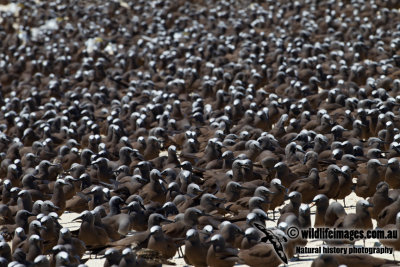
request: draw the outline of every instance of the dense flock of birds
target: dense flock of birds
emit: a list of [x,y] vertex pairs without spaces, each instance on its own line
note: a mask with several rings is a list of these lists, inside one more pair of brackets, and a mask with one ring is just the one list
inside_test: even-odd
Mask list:
[[[0,229],[0,266],[84,266],[83,254],[87,253],[105,256],[104,266],[157,266],[168,263],[177,253],[190,265],[223,267],[241,263],[253,266],[277,266],[295,257],[295,247],[307,246],[307,240],[288,238],[286,231],[289,227],[331,227],[347,229],[371,229],[375,219],[380,229],[400,229],[400,29],[399,0],[361,0],[197,1],[174,0],[102,1],[40,1],[24,0],[11,3],[3,0],[0,7],[0,176],[1,180]],[[312,266],[394,266],[399,262],[366,255],[327,255],[316,257]],[[66,212],[81,213],[75,220],[82,221],[78,230],[71,230],[60,225],[60,216]],[[344,200],[353,191],[359,198],[355,212],[348,214],[338,200]],[[386,246],[400,250],[400,239],[380,241]],[[315,224],[311,224],[309,203],[316,204]],[[265,220],[273,221],[276,226],[266,228]]]

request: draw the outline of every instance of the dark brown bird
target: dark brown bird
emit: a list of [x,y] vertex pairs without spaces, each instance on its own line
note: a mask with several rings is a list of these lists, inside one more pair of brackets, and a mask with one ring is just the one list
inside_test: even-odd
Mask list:
[[371,217],[371,218],[376,219],[377,219],[380,212],[386,207],[390,205],[393,201],[394,200],[389,197],[389,185],[385,182],[381,182],[377,185],[375,194],[370,198],[369,197],[368,202],[372,204],[374,206],[369,209]]
[[281,260],[277,255],[273,246],[274,245],[264,243],[260,243],[248,249],[244,249],[240,251],[238,255],[240,259],[244,261],[244,263],[250,266],[254,267],[258,267],[265,266],[267,262],[269,267],[270,266],[278,266],[282,264]]
[[314,200],[313,199],[317,194],[319,190],[319,173],[318,169],[312,168],[314,169],[311,169],[308,177],[307,178],[299,179],[291,183],[290,187],[289,188],[289,192],[297,191],[297,192],[301,193],[302,197],[302,202],[305,203],[310,203]]
[[315,220],[314,227],[324,227],[325,225],[325,219],[326,211],[329,205],[329,200],[325,195],[321,194],[320,194],[316,196],[315,196],[312,202],[313,204],[310,206],[316,205],[316,206]]
[[173,239],[165,235],[164,234],[161,227],[156,225],[157,226],[153,226],[150,230],[150,235],[148,243],[148,248],[153,250],[160,251],[163,257],[166,259],[172,258],[176,253],[181,244],[183,244],[182,239],[177,240],[173,240]]
[[281,209],[279,210],[281,214],[282,215],[286,213],[292,213],[296,215],[297,217],[299,214],[299,209],[302,202],[302,196],[299,192],[293,191],[295,192],[291,192],[288,196],[290,202]]
[[203,212],[196,208],[192,207],[186,210],[183,215],[183,220],[179,220],[173,223],[167,224],[162,227],[163,228],[163,232],[168,236],[174,238],[185,238],[186,232],[190,229],[194,228],[198,225],[199,221],[199,217],[204,215],[204,212]]
[[238,254],[238,250],[227,246],[226,245],[225,241],[221,235],[217,234],[212,236],[210,241],[211,243],[207,253],[207,265],[211,267],[231,267],[235,265],[239,260]]
[[[398,237],[395,239],[381,239],[380,242],[386,247],[392,247],[394,250],[399,251],[400,249],[400,238]],[[395,224],[389,224],[382,228],[387,231],[386,232],[390,230],[395,230],[399,231],[400,227],[400,213],[397,213],[396,217],[396,221]]]
[[339,180],[338,176],[342,173],[341,169],[336,165],[329,165],[327,171],[326,170],[326,175],[325,177],[321,177],[320,182],[319,190],[318,193],[326,195],[329,198],[333,198],[337,196],[339,189]]
[[148,223],[148,227],[146,231],[138,232],[136,232],[131,236],[126,237],[114,242],[108,243],[108,245],[118,248],[121,248],[129,246],[133,244],[135,244],[136,247],[141,248],[147,248],[148,241],[149,239],[151,226],[152,227],[156,225],[159,225],[164,222],[169,223],[173,223],[162,215],[157,213],[154,213],[149,216]]
[[395,224],[397,214],[400,210],[400,196],[398,196],[396,200],[391,204],[390,205],[385,207],[378,215],[377,222],[377,226],[381,228],[382,228],[386,225],[391,224]]
[[273,191],[273,194],[269,200],[270,201],[269,206],[270,209],[273,210],[273,217],[275,220],[275,209],[283,204],[285,199],[286,191],[284,186],[282,185],[280,180],[276,178],[272,180],[271,181],[270,186],[269,188],[272,193]]
[[67,244],[71,245],[73,255],[77,255],[81,259],[86,250],[86,246],[84,242],[81,240],[77,238],[73,237],[69,229],[67,228],[62,228],[60,231],[57,243],[59,245],[67,245]]
[[298,179],[298,177],[294,172],[293,174],[285,162],[278,162],[274,167],[276,170],[276,174],[277,178],[281,180],[282,185],[288,188],[292,183]]
[[364,230],[372,229],[373,227],[372,221],[368,208],[373,206],[372,204],[365,200],[359,200],[356,205],[356,213],[354,213],[348,214],[343,217],[343,221],[336,221],[335,226],[336,227],[338,227],[346,229],[366,229]]
[[385,176],[385,180],[389,185],[391,188],[396,189],[400,189],[400,174],[399,176],[400,170],[400,164],[398,159],[396,158],[392,158],[388,160],[388,166],[386,170]]
[[184,257],[186,263],[192,265],[196,267],[206,267],[207,265],[207,254],[209,247],[205,242],[201,242],[199,234],[197,230],[193,229],[189,229],[186,234],[185,248],[185,252]]
[[78,217],[73,220],[76,220],[81,219],[82,223],[79,229],[79,231],[78,238],[83,241],[86,245],[86,246],[95,248],[104,246],[109,242],[109,238],[105,230],[104,229],[99,227],[94,224],[94,216],[91,212],[87,211],[83,211]]
[[367,174],[361,174],[357,179],[357,183],[355,188],[355,192],[357,196],[365,198],[373,196],[376,190],[376,187],[380,180],[379,166],[385,166],[376,159],[372,159],[368,161],[367,166]]
[[59,208],[56,213],[60,216],[64,212],[66,205],[66,201],[65,194],[63,188],[65,186],[69,184],[62,179],[58,179],[55,183],[54,187],[54,191],[51,200],[51,202]]
[[328,227],[332,227],[339,221],[343,221],[344,216],[348,215],[347,214],[343,206],[338,202],[332,202],[328,207],[326,210],[325,217],[324,216],[325,224]]
[[339,179],[339,189],[337,194],[334,199],[343,199],[344,205],[345,206],[346,206],[345,202],[345,198],[352,193],[353,189],[353,184],[352,177],[353,177],[351,168],[345,165],[341,168],[342,172],[338,179]]
[[150,179],[149,183],[144,186],[140,191],[139,193],[142,197],[143,199],[145,204],[149,203],[150,201],[154,201],[159,203],[161,204],[165,203],[166,199],[166,189],[163,183],[164,181],[161,175],[160,171],[156,170],[158,169],[153,169],[150,174]]

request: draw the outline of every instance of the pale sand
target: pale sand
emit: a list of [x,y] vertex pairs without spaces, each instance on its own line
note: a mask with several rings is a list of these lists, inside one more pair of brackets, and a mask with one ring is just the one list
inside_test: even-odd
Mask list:
[[[61,223],[64,227],[68,227],[69,229],[74,230],[78,228],[80,224],[72,221],[72,219],[76,218],[79,214],[75,213],[64,213],[61,217]],[[302,254],[299,261],[293,261],[289,262],[289,266],[296,266],[300,267],[305,266],[310,266],[313,259],[317,257],[317,254]],[[360,198],[353,193],[346,198],[346,204],[350,207],[346,208],[347,213],[355,213],[355,204]],[[90,267],[98,267],[103,266],[104,259],[90,259],[86,264]],[[366,240],[366,247],[372,247],[376,246],[381,243],[376,239]],[[309,240],[307,247],[317,247],[322,245],[322,241],[316,240]],[[176,263],[176,266],[186,266],[184,260],[176,255],[172,261]],[[378,254],[371,254],[374,256],[393,260],[393,256],[390,254],[386,254],[382,255]],[[314,224],[315,214],[315,206],[311,209],[312,215],[311,214],[312,225]],[[267,220],[267,227],[277,226],[273,222]],[[400,260],[400,252],[395,252],[395,258]],[[356,243],[357,246],[362,246],[363,242],[358,240]],[[376,221],[373,219],[374,227],[376,226]],[[339,200],[339,202],[343,204],[343,201]],[[236,265],[239,266],[247,266],[245,265]]]

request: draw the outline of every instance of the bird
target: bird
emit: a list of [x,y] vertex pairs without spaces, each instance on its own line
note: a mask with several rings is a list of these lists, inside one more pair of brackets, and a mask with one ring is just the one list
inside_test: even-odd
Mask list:
[[279,210],[281,214],[282,215],[286,213],[292,213],[296,215],[297,217],[299,214],[299,208],[302,202],[302,196],[299,192],[293,191],[288,196],[289,200],[290,200],[289,204],[285,205],[282,209]]
[[392,188],[396,189],[400,189],[400,178],[397,174],[400,167],[400,166],[399,162],[397,158],[392,158],[388,160],[388,166],[386,170],[385,176],[385,180],[389,185]]
[[299,179],[290,184],[289,191],[290,192],[296,191],[302,194],[302,202],[305,203],[311,203],[311,202],[316,195],[319,189],[319,172],[317,169],[313,168],[314,169],[311,169],[308,177],[307,178]]
[[371,203],[373,206],[370,210],[370,214],[372,219],[377,219],[380,212],[386,207],[390,205],[393,201],[394,200],[389,197],[389,185],[385,182],[379,182],[377,186],[376,187],[376,191],[374,195],[370,198],[366,200]]
[[374,228],[373,227],[372,221],[368,208],[373,206],[374,205],[365,200],[361,199],[361,200],[357,201],[356,208],[356,213],[354,213],[348,214],[343,217],[343,221],[336,221],[334,227],[338,227],[346,229],[365,229],[365,230]]
[[338,202],[333,202],[331,203],[330,203],[326,210],[325,217],[324,215],[325,225],[328,227],[333,227],[338,222],[343,221],[344,216],[348,215],[347,214],[343,206]]
[[400,199],[398,196],[392,203],[384,208],[379,212],[377,220],[377,226],[381,228],[389,224],[395,224],[396,215],[400,210],[398,207],[399,207]]
[[[386,247],[391,247],[395,250],[398,251],[400,248],[400,242],[398,237],[394,239],[379,239],[380,243]],[[400,213],[397,213],[396,218],[395,224],[389,224],[384,227],[382,228],[387,231],[387,232],[391,230],[398,230],[400,226]]]
[[99,227],[94,224],[94,216],[91,212],[87,211],[83,211],[79,216],[74,219],[74,221],[77,220],[81,219],[82,221],[81,226],[79,230],[78,238],[84,242],[87,247],[93,247],[93,248],[105,246],[109,241],[109,237],[104,229]]
[[175,240],[165,235],[164,234],[162,229],[161,226],[156,225],[150,228],[150,235],[147,248],[161,252],[161,255],[166,259],[172,258],[175,255],[183,240]]
[[326,172],[326,177],[321,177],[320,181],[319,186],[318,194],[323,194],[327,196],[328,198],[332,198],[336,196],[338,194],[339,188],[339,174],[342,174],[342,170],[336,165],[332,164],[334,165],[329,165]]
[[163,225],[162,229],[164,233],[168,236],[172,238],[185,238],[186,232],[191,229],[195,228],[199,223],[199,217],[204,215],[205,213],[198,209],[193,207],[187,208],[183,215],[183,219],[169,224]]
[[240,261],[239,260],[238,253],[239,251],[236,249],[226,246],[225,240],[223,238],[220,234],[216,234],[211,237],[210,242],[211,243],[207,253],[207,266],[234,266],[236,262]]
[[65,227],[61,229],[60,230],[58,238],[57,245],[70,245],[72,249],[72,255],[77,255],[81,259],[86,250],[86,244],[81,240],[75,237],[73,237],[69,229]]
[[327,209],[329,205],[329,200],[325,195],[321,194],[320,194],[316,196],[315,196],[312,202],[312,205],[310,206],[316,205],[316,211],[315,218],[314,227],[321,227],[325,226],[325,218]]
[[200,240],[199,232],[195,229],[190,229],[186,232],[185,245],[185,250],[184,259],[186,263],[197,267],[203,267],[207,266],[207,255],[209,247],[210,246],[206,244]]
[[380,182],[379,166],[385,166],[376,159],[372,159],[368,161],[367,166],[367,174],[361,175],[357,178],[357,183],[354,190],[357,196],[365,198],[367,197],[371,197],[375,193],[377,184]]

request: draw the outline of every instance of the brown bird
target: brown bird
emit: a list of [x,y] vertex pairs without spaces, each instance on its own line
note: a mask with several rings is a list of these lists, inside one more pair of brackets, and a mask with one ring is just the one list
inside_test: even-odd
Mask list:
[[161,252],[162,256],[166,259],[172,258],[176,253],[181,244],[183,244],[183,239],[175,239],[170,238],[164,234],[161,227],[156,225],[156,226],[151,227],[150,231],[150,235],[147,248]]
[[340,168],[336,165],[333,164],[328,166],[325,177],[321,177],[320,181],[319,185],[320,183],[318,194],[323,194],[327,196],[329,198],[333,198],[338,195],[339,187],[339,177],[338,179],[339,174],[343,174]]
[[269,189],[273,194],[272,195],[269,199],[270,203],[269,204],[269,209],[273,211],[273,219],[275,219],[275,208],[281,206],[284,202],[286,193],[285,191],[285,187],[283,186],[282,185],[280,180],[276,178],[272,180],[271,181]]
[[112,246],[118,248],[122,248],[133,245],[136,247],[141,248],[147,248],[148,242],[150,235],[150,228],[156,225],[159,225],[164,222],[167,223],[173,223],[162,215],[157,213],[154,213],[149,216],[148,221],[148,227],[146,231],[138,232],[136,232],[131,236],[126,237],[114,242],[108,243],[109,246]]
[[57,244],[60,245],[71,245],[72,251],[71,251],[73,255],[77,255],[81,259],[86,250],[86,246],[84,242],[78,238],[72,237],[72,235],[69,229],[67,228],[62,228],[60,231]]
[[150,173],[150,179],[149,183],[144,186],[139,192],[143,199],[145,204],[149,203],[150,201],[154,201],[160,203],[160,204],[164,204],[166,200],[166,189],[164,185],[163,184],[164,181],[161,175],[160,171],[156,170],[158,169],[153,169]]
[[329,200],[325,195],[321,194],[315,196],[312,202],[314,203],[310,206],[316,205],[316,210],[314,227],[324,227],[325,225],[325,219],[326,211],[329,205]]
[[86,245],[88,247],[94,248],[99,247],[105,246],[109,241],[109,237],[104,229],[99,227],[94,224],[94,216],[91,212],[87,211],[83,211],[78,217],[73,220],[77,220],[81,219],[82,223],[79,229],[79,231],[78,238],[83,241]]
[[325,225],[328,227],[333,227],[336,223],[338,221],[343,221],[344,216],[348,215],[347,214],[345,211],[344,207],[338,202],[332,202],[328,207],[326,211],[325,218]]
[[396,189],[400,189],[400,174],[399,176],[400,170],[400,164],[398,159],[396,158],[392,158],[388,160],[388,166],[386,170],[385,176],[385,180],[389,185],[391,188]]
[[66,201],[65,194],[63,188],[65,186],[69,184],[62,179],[58,179],[55,183],[53,193],[51,200],[51,202],[59,208],[56,213],[60,216],[64,212],[66,205]]
[[312,202],[314,197],[317,195],[319,187],[319,170],[314,168],[310,170],[309,175],[307,178],[299,179],[291,183],[290,187],[289,188],[289,192],[297,191],[297,192],[301,193],[302,197],[302,202],[305,203],[310,203]]
[[357,196],[365,198],[373,196],[376,190],[376,185],[380,182],[380,178],[379,167],[384,165],[380,163],[377,159],[372,159],[368,161],[367,166],[367,174],[361,174],[357,179],[357,183],[355,188],[355,192]]
[[364,230],[372,229],[373,227],[372,221],[368,208],[373,206],[372,204],[365,200],[359,200],[356,205],[356,213],[354,213],[348,214],[344,216],[342,221],[340,220],[336,221],[334,227],[348,229],[366,229]]
[[393,201],[394,200],[389,197],[389,185],[385,182],[379,182],[376,188],[376,191],[374,195],[370,198],[366,200],[374,206],[369,209],[372,219],[377,219],[380,212],[386,207],[390,205]]
[[278,257],[276,253],[273,245],[265,243],[260,243],[248,249],[241,249],[238,255],[240,259],[244,261],[244,263],[250,266],[255,267],[260,267],[268,265],[268,266],[272,266],[276,267],[282,264],[282,260]]
[[397,213],[400,212],[400,196],[398,196],[396,200],[391,204],[390,205],[385,207],[378,215],[377,222],[377,226],[381,228],[382,228],[386,225],[391,224],[395,224]]
[[[400,238],[398,235],[396,239],[380,239],[380,242],[386,247],[392,247],[394,250],[399,251],[400,249]],[[382,228],[387,232],[390,230],[394,230],[399,231],[400,229],[400,211],[396,216],[396,220],[395,224],[389,224],[384,227]],[[394,254],[393,255],[394,257]]]
[[333,198],[338,199],[343,199],[344,205],[345,206],[346,206],[345,202],[345,198],[352,193],[353,189],[352,172],[352,171],[349,167],[345,165],[344,167],[343,165],[341,169],[343,174],[339,175],[339,189],[337,195]]
[[276,170],[276,174],[277,178],[281,180],[282,185],[288,188],[292,183],[298,179],[298,175],[297,175],[290,170],[286,163],[282,162],[278,162],[274,167]]
[[183,215],[183,219],[177,221],[173,223],[167,224],[162,227],[163,228],[163,232],[168,236],[174,238],[185,238],[186,233],[188,230],[193,228],[197,226],[199,222],[199,217],[204,215],[205,213],[196,208],[192,207],[186,210]]
[[196,267],[206,267],[207,265],[207,254],[209,247],[205,242],[201,242],[199,234],[197,230],[193,229],[189,229],[186,234],[185,249],[184,259],[186,263],[192,265]]
[[215,234],[217,235],[212,236],[210,242],[211,244],[208,250],[207,255],[207,265],[211,267],[231,267],[235,265],[239,260],[238,254],[238,250],[230,247],[226,246],[225,240],[223,238],[220,234]]
[[282,215],[286,213],[292,213],[296,215],[297,217],[299,214],[299,209],[302,202],[302,196],[299,192],[293,191],[295,192],[291,192],[288,197],[290,201],[290,202],[281,209],[279,211],[281,214]]

